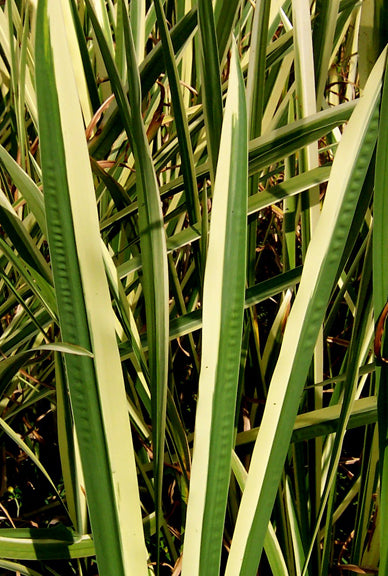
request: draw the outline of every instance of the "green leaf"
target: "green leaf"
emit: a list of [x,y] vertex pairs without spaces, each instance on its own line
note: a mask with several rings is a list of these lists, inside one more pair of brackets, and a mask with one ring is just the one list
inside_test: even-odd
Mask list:
[[[271,523],[269,523],[268,528],[264,542],[264,549],[272,571],[277,576],[289,576],[289,574],[285,560],[275,531]],[[241,490],[244,491],[248,473],[242,464],[235,451],[232,452],[232,469]]]
[[224,161],[217,170],[205,277],[203,303],[203,327],[202,356],[195,432],[194,451],[183,558],[183,573],[207,575],[219,573],[222,543],[234,433],[234,424],[240,360],[245,288],[245,263],[247,219],[247,121],[244,84],[237,56],[237,49],[234,44],[228,93],[221,139],[220,156]]
[[56,386],[57,428],[58,434],[58,444],[67,505],[73,526],[80,535],[84,535],[88,529],[88,521],[86,495],[84,488],[85,484],[80,459],[78,441],[73,419],[69,395],[67,389],[64,357],[55,352],[54,359]]
[[[248,308],[266,300],[299,283],[302,271],[302,267],[298,267],[285,273],[277,275],[273,278],[264,281],[246,290],[245,304],[245,308]],[[173,320],[170,323],[170,329],[169,340],[173,340],[202,328],[202,313],[201,309],[197,309]],[[133,352],[132,347],[133,346],[126,342],[120,346],[122,359],[124,360]],[[147,348],[146,338],[143,336],[143,350]]]
[[27,230],[23,222],[16,213],[4,193],[0,189],[0,221],[3,228],[9,237],[20,256],[23,259],[43,277],[46,281],[51,283],[52,281],[50,268]]
[[129,96],[131,107],[135,163],[137,167],[137,177],[139,212],[140,243],[143,265],[142,283],[146,309],[147,335],[149,350],[149,368],[151,388],[151,407],[153,431],[153,449],[157,539],[159,543],[159,532],[162,525],[162,497],[164,454],[168,373],[168,333],[169,327],[168,304],[168,277],[166,241],[158,185],[142,117],[140,80],[131,30],[125,10],[124,17],[124,30],[127,61]]
[[95,553],[93,541],[90,535],[80,536],[64,526],[57,526],[50,528],[37,528],[27,529],[23,528],[15,529],[0,529],[0,554],[2,558],[9,559],[17,558],[21,560],[63,560],[73,558],[83,558],[93,556]]
[[218,48],[215,28],[213,8],[211,0],[199,0],[198,5],[199,34],[200,44],[200,64],[202,83],[203,106],[205,119],[205,123],[207,128],[207,143],[211,169],[211,174],[214,176],[217,165],[222,125],[223,109],[220,72]]
[[[89,146],[90,152],[95,158],[100,158],[111,149],[112,145],[121,132],[123,127],[120,121],[120,113],[119,108],[115,108],[112,112],[108,121],[99,134],[92,141]],[[139,68],[141,79],[142,94],[145,96],[152,87],[161,73],[164,71],[164,58],[162,44],[158,43],[150,52],[142,62]],[[197,23],[197,13],[196,9],[191,9],[176,25],[170,32],[174,50],[176,54],[187,43],[196,27]],[[115,75],[109,79],[115,81]]]
[[324,96],[324,92],[328,73],[328,69],[333,47],[334,36],[339,8],[340,0],[335,0],[331,2],[327,2],[324,0],[318,0],[317,4],[316,15],[313,26],[314,62],[315,83],[317,98],[317,108],[321,109],[321,102]]
[[1,388],[10,381],[23,366],[26,363],[31,360],[35,354],[41,351],[55,351],[78,355],[83,355],[91,357],[94,355],[87,350],[77,346],[64,343],[54,343],[38,346],[32,349],[26,350],[17,354],[4,359],[0,361],[0,370]]
[[256,573],[263,545],[266,527],[268,523],[298,408],[300,397],[309,369],[313,352],[330,294],[338,272],[343,246],[351,225],[354,212],[376,141],[381,83],[385,62],[385,54],[377,63],[364,96],[357,106],[337,151],[322,213],[314,235],[309,246],[299,289],[285,330],[283,343],[271,383],[261,426],[252,457],[247,483],[240,507],[226,571],[227,576],[241,574],[248,576]]
[[255,139],[249,143],[249,173],[251,174],[264,168],[290,155],[299,149],[315,141],[348,120],[356,104],[356,100],[351,102],[339,105],[331,109],[325,110],[294,122]]
[[26,173],[15,161],[10,155],[4,147],[0,145],[0,159],[19,191],[25,199],[30,209],[34,215],[44,235],[47,236],[45,214],[44,201],[42,193],[34,182]]
[[[388,206],[387,196],[388,174],[387,152],[388,138],[386,127],[386,123],[388,119],[388,84],[386,71],[382,98],[379,135],[377,148],[375,178],[373,245],[373,301],[376,326],[388,300],[388,271],[386,266],[381,264],[385,262],[388,245],[388,228],[387,224]],[[387,444],[388,432],[388,413],[387,409],[388,389],[388,367],[384,362],[376,368],[376,383],[378,394],[380,461],[381,487],[381,506],[380,513],[381,531],[380,554],[380,568],[382,573],[388,570],[388,543],[387,539],[388,521],[388,492],[385,486],[388,470]],[[388,357],[388,338],[378,333],[375,338],[380,338],[381,352],[383,358]]]
[[179,145],[179,151],[181,158],[181,169],[184,181],[186,202],[190,224],[193,225],[200,219],[200,209],[197,190],[197,186],[195,178],[194,159],[189,132],[186,114],[183,103],[177,68],[174,55],[172,42],[161,2],[161,0],[155,0],[154,3],[161,35],[165,65],[168,76],[171,95]]
[[68,383],[81,455],[92,528],[100,575],[147,574],[146,555],[141,517],[136,471],[127,410],[124,385],[114,326],[114,318],[102,256],[94,189],[81,112],[65,35],[60,5],[56,1],[40,0],[38,8],[36,38],[36,73],[43,180],[50,251],[53,269],[62,337],[71,344],[76,344],[93,351],[93,358],[66,355]]
[[237,17],[238,11],[240,4],[240,0],[231,0],[228,2],[224,2],[219,0],[213,4],[215,4],[214,9],[214,14],[217,37],[217,41],[220,63],[224,62],[226,58],[230,43],[234,24]]
[[14,562],[9,560],[0,560],[0,566],[8,571],[22,574],[26,576],[42,576],[42,574],[33,569],[23,565],[18,562]]
[[[297,416],[293,428],[291,442],[299,443],[321,436],[327,436],[337,430],[341,412],[341,404],[334,405],[304,413]],[[377,397],[372,396],[356,400],[353,404],[347,427],[348,430],[374,423],[377,421]],[[236,442],[236,446],[240,446],[248,443],[255,442],[258,434],[259,428],[252,428],[251,430],[237,434]],[[334,378],[337,382],[345,379],[346,374]],[[373,369],[370,365],[365,366],[369,371]]]

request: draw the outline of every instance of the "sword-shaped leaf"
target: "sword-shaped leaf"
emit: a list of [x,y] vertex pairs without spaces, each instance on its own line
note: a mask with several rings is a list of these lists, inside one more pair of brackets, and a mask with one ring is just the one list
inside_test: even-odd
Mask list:
[[169,325],[168,292],[167,249],[160,199],[159,189],[141,112],[141,88],[134,43],[125,8],[123,20],[127,61],[129,97],[131,108],[134,152],[137,178],[137,192],[139,208],[140,245],[142,254],[143,268],[142,284],[145,298],[147,329],[147,338],[149,349],[149,368],[151,388],[151,408],[153,427],[153,448],[157,539],[162,525],[162,489],[166,416],[168,365],[168,337]]
[[100,575],[147,574],[146,556],[135,465],[123,379],[114,326],[114,318],[102,256],[94,189],[80,106],[65,35],[60,4],[54,0],[41,0],[38,6],[36,38],[36,74],[42,167],[48,234],[62,338],[92,351],[94,357],[68,355],[66,359],[67,376],[83,468],[92,528]]
[[351,118],[336,155],[321,217],[308,249],[299,289],[285,330],[283,343],[271,382],[262,422],[253,453],[247,482],[240,507],[226,571],[227,576],[243,575],[248,576],[256,574],[267,526],[269,521],[299,404],[300,398],[310,365],[319,330],[332,289],[334,285],[357,203],[376,142],[381,84],[385,63],[385,53],[379,60],[370,79],[364,95]]
[[233,446],[236,402],[240,361],[245,289],[245,268],[247,217],[247,182],[248,174],[247,121],[244,84],[237,56],[237,49],[234,44],[227,100],[222,131],[218,167],[216,175],[207,261],[204,281],[202,358],[199,385],[199,396],[196,419],[194,452],[184,549],[183,574],[207,576],[219,574],[219,570]]

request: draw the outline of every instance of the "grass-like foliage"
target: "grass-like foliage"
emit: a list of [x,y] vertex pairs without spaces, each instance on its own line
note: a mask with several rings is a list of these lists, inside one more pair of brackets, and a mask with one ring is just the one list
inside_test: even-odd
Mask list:
[[0,464],[0,574],[103,576],[326,576],[388,573],[387,399],[388,339],[384,339],[388,292],[387,161],[388,90],[385,75],[386,10],[383,0],[130,0],[6,0],[0,3]]

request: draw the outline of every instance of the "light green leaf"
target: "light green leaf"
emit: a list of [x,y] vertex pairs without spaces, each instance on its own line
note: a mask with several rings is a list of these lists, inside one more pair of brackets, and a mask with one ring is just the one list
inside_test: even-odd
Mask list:
[[204,576],[219,573],[224,522],[229,482],[229,477],[234,435],[234,422],[240,360],[245,288],[245,262],[247,218],[247,122],[243,79],[237,59],[237,49],[234,44],[230,80],[221,139],[220,156],[223,160],[216,176],[207,261],[206,265],[203,304],[203,344],[193,458],[183,559],[183,574],[200,574]]
[[67,356],[66,361],[69,387],[80,449],[94,540],[101,574],[147,574],[146,557],[136,473],[123,379],[114,326],[114,317],[102,257],[94,189],[80,106],[67,45],[60,5],[57,1],[41,0],[38,7],[36,60],[37,64],[37,88],[43,179],[50,250],[53,268],[62,336],[71,343],[78,344],[92,350],[93,358]]
[[10,155],[4,147],[0,145],[0,159],[2,163],[11,177],[15,185],[25,199],[30,209],[34,215],[44,235],[47,236],[45,214],[43,195],[36,184],[16,162]]
[[226,571],[227,576],[243,575],[248,576],[256,572],[263,545],[265,531],[270,515],[299,404],[300,395],[310,366],[312,355],[324,313],[337,273],[341,258],[342,247],[349,231],[354,211],[368,167],[376,140],[381,84],[385,63],[385,53],[379,60],[369,81],[368,89],[360,102],[348,125],[336,155],[322,213],[307,253],[300,287],[287,324],[279,357],[272,379],[262,422],[253,453],[247,484],[240,507]]
[[[125,11],[124,16],[124,30],[127,61],[129,97],[131,108],[135,162],[137,167],[137,177],[139,212],[140,241],[143,263],[143,288],[145,301],[149,352],[149,367],[151,390],[151,409],[153,428],[153,448],[156,518],[157,543],[159,540],[159,532],[163,523],[162,508],[162,495],[167,393],[168,375],[168,332],[169,328],[168,307],[168,278],[166,241],[157,180],[142,118],[140,81],[132,35],[127,16]],[[160,550],[158,545],[157,553],[159,556]]]
[[[387,147],[388,143],[386,124],[388,117],[388,84],[386,75],[385,77],[381,109],[379,137],[377,147],[375,180],[373,246],[373,292],[374,318],[376,325],[388,301],[388,272],[385,263],[388,246],[388,228],[386,219],[388,214],[387,192],[388,176]],[[388,366],[383,362],[376,368],[376,384],[378,391],[379,433],[380,455],[381,493],[381,510],[380,514],[381,530],[380,557],[381,574],[388,570],[388,543],[387,539],[388,521],[388,492],[385,485],[388,472],[387,441],[388,435],[387,388],[388,378]],[[383,358],[388,355],[388,338],[379,333],[381,349],[380,353]]]
[[17,529],[0,529],[0,554],[2,558],[9,559],[17,558],[21,560],[64,560],[70,558],[83,558],[95,555],[93,540],[90,535],[80,536],[64,526],[51,527],[53,528]]

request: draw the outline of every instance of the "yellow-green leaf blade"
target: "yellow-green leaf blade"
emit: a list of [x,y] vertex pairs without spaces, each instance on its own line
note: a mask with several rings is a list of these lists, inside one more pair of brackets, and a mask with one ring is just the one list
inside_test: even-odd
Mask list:
[[185,540],[183,574],[218,574],[219,568],[234,435],[234,421],[240,359],[245,289],[245,264],[247,217],[247,123],[244,85],[234,46],[230,81],[220,146],[220,162],[216,177],[209,246],[205,275],[203,311],[203,347],[198,399],[194,453]]

